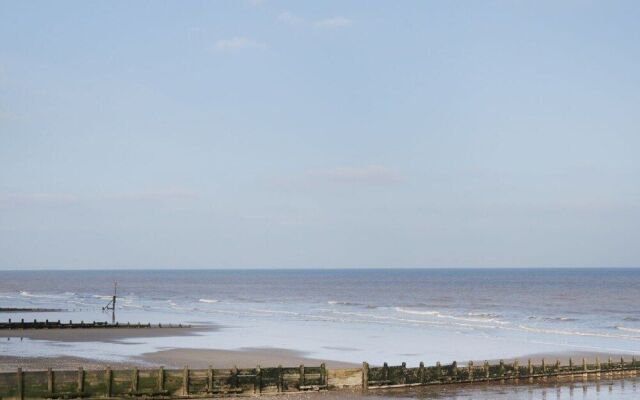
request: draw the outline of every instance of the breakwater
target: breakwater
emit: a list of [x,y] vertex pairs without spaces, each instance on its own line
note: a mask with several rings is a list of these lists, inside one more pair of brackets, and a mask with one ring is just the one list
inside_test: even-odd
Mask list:
[[537,379],[587,377],[618,377],[637,376],[640,369],[640,362],[634,358],[630,360],[614,360],[610,358],[603,362],[599,359],[588,361],[584,359],[577,363],[570,359],[568,364],[562,365],[559,361],[521,364],[517,362],[490,364],[486,362],[476,365],[471,361],[463,365],[456,362],[426,366],[422,363],[417,367],[408,367],[404,364],[393,366],[371,366],[365,362],[361,368],[339,369],[327,369],[323,363],[319,366],[272,367],[268,368],[194,369],[165,369],[161,367],[154,369],[120,369],[86,370],[82,368],[71,370],[24,371],[19,368],[14,372],[0,373],[0,399],[22,400],[27,399],[76,398],[102,399],[107,398],[152,397],[177,399],[235,395],[240,396],[326,390],[353,389],[369,390],[391,388],[462,383],[504,381],[532,382]]
[[32,321],[26,321],[22,319],[19,321],[13,321],[10,319],[6,322],[0,322],[0,329],[6,329],[10,330],[19,329],[69,329],[80,328],[84,329],[89,328],[117,329],[118,328],[191,328],[191,325],[175,324],[164,324],[160,323],[156,324],[136,322],[138,323],[121,323],[117,322],[113,323],[98,321],[84,322],[86,321],[74,322],[70,319],[68,323],[60,320],[54,321],[45,320],[45,321],[35,319]]
[[288,367],[237,369],[191,369],[187,367],[180,369],[139,369],[113,370],[109,368],[102,370],[88,370],[82,369],[61,371],[49,369],[45,371],[23,371],[19,368],[15,373],[0,373],[0,399],[9,399],[94,398],[156,397],[171,398],[186,398],[209,397],[217,395],[279,393],[308,390],[321,390],[327,388],[327,371],[324,365],[310,367],[302,366]]

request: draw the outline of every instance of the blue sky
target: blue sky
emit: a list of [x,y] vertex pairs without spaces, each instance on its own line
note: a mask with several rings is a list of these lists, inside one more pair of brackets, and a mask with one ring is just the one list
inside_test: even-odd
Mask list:
[[640,266],[640,23],[640,4],[636,1],[416,1],[394,2],[360,1],[285,2],[273,1],[23,2],[0,0],[0,268],[90,268],[409,267],[553,267]]

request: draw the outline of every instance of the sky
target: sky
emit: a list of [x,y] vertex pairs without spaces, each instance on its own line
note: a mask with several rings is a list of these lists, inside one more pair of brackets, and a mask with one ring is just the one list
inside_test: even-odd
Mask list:
[[0,1],[0,268],[341,268],[382,267],[640,267],[640,1],[258,1]]

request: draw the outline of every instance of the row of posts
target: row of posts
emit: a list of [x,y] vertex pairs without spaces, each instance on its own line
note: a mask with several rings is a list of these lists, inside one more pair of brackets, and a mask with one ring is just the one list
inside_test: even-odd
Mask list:
[[[589,369],[585,358],[582,359],[582,368],[578,370],[574,369],[573,359],[569,358],[569,371],[561,371],[560,361],[557,359],[552,367],[547,366],[544,357],[541,361],[541,374],[534,374],[534,366],[529,358],[527,362],[527,372],[525,376],[521,374],[519,363],[517,359],[512,363],[513,370],[513,374],[508,374],[503,360],[499,360],[498,371],[498,377],[490,377],[490,364],[486,361],[484,362],[481,376],[474,375],[478,372],[474,367],[473,361],[469,361],[466,367],[458,367],[457,362],[454,360],[450,367],[451,375],[447,374],[443,374],[443,368],[440,362],[437,362],[435,367],[437,379],[449,377],[454,381],[458,379],[458,373],[461,368],[467,368],[467,381],[477,380],[530,378],[547,376],[568,375],[606,372],[614,372],[618,369],[623,372],[625,368],[625,360],[621,357],[619,366],[615,366],[610,356],[604,370],[603,370],[598,356],[596,357],[595,364],[595,369]],[[407,370],[405,361],[401,365],[401,372],[398,383],[389,381],[388,365],[386,362],[383,364],[382,381],[376,381],[377,386],[407,385]],[[370,365],[366,362],[362,363],[362,387],[365,391],[370,387],[369,378]],[[418,370],[418,378],[419,382],[414,384],[426,384],[426,370],[423,362],[420,362]],[[640,365],[636,365],[636,359],[632,356],[632,370],[639,370]]]
[[[107,322],[93,321],[87,324],[83,321],[79,323],[74,324],[72,320],[69,320],[69,324],[61,323],[61,320],[53,321],[46,320],[38,322],[35,318],[32,322],[27,322],[23,319],[18,322],[14,322],[10,319],[8,319],[8,323],[0,323],[0,328],[5,327],[9,329],[20,329],[37,328],[39,324],[45,328],[57,328],[72,327],[89,328],[93,327],[140,328],[151,328],[153,324],[149,323],[143,324],[139,322],[136,324],[132,324],[128,322],[125,324],[120,324],[118,321],[113,324],[108,324]],[[183,324],[166,324],[158,323],[156,327],[161,328],[165,327],[173,328],[177,327],[182,328]],[[184,327],[191,327],[189,324]]]
[[[239,375],[239,371],[237,367],[231,368],[230,380],[231,392],[239,390],[239,377],[254,377],[254,394],[261,394],[263,387],[262,370],[259,364],[255,369],[254,375]],[[83,367],[79,367],[77,371],[77,376],[76,393],[67,393],[63,394],[73,397],[86,397],[84,392],[85,374]],[[155,395],[166,395],[165,384],[165,372],[164,367],[160,366],[157,372],[157,392],[154,392]],[[131,380],[131,388],[129,393],[121,393],[129,395],[139,395],[139,369],[134,367],[132,371]],[[186,396],[190,394],[189,386],[190,382],[190,370],[186,365],[183,369],[181,395]],[[24,400],[24,374],[22,368],[17,368],[17,399]],[[113,372],[110,367],[106,367],[105,372],[105,386],[106,388],[105,397],[112,397]],[[214,383],[215,371],[210,365],[207,371],[207,392],[211,393],[214,392]],[[54,393],[54,374],[52,369],[48,367],[47,374],[47,386],[48,394],[53,397]],[[281,365],[278,366],[277,392],[285,392],[283,369]],[[299,365],[299,372],[298,389],[302,390],[306,388],[305,369],[305,365]],[[323,362],[320,367],[320,386],[326,386],[327,380],[326,366]]]

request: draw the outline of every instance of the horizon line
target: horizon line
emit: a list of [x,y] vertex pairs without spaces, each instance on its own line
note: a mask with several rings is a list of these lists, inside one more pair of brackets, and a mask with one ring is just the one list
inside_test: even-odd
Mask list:
[[32,271],[36,272],[49,271],[272,271],[295,270],[330,270],[334,271],[351,270],[555,270],[602,269],[640,269],[640,266],[492,266],[431,266],[417,267],[413,266],[405,267],[370,267],[286,267],[188,267],[184,268],[176,267],[118,267],[0,267],[0,271]]

